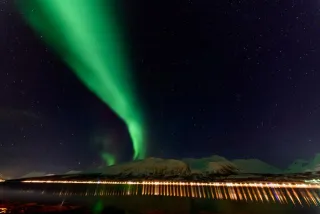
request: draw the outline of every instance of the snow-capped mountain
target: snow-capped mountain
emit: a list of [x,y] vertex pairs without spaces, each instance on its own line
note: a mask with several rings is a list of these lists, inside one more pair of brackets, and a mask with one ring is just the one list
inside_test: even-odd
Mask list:
[[105,174],[114,175],[122,174],[141,175],[195,175],[222,174],[256,173],[263,174],[280,174],[281,170],[275,167],[256,159],[243,159],[229,160],[221,156],[214,155],[212,156],[198,159],[190,158],[179,160],[169,159],[153,158],[149,158],[142,160],[125,163],[108,167],[100,168],[99,171]]
[[241,173],[250,173],[269,174],[278,174],[282,173],[282,170],[279,169],[260,160],[256,159],[236,159],[231,162],[236,166],[237,166]]
[[190,169],[188,165],[182,161],[171,159],[151,158],[147,158],[147,159],[136,161],[131,162],[123,164],[111,166],[104,169],[104,173],[107,174],[114,174],[112,175],[121,174],[144,175],[186,175],[191,173]]
[[78,174],[82,173],[82,171],[71,170],[71,171],[66,172],[65,174],[67,175]]
[[28,173],[20,178],[26,178],[39,177],[46,176],[47,173],[43,172],[40,172],[35,171]]
[[187,163],[194,172],[200,171],[203,172],[209,171],[213,171],[217,173],[225,173],[229,172],[238,173],[249,173],[272,174],[277,174],[282,172],[281,170],[260,160],[256,159],[241,159],[229,160],[221,156],[215,155],[209,157],[197,159],[187,158],[182,160]]
[[100,172],[110,175],[129,174],[136,176],[143,175],[152,175],[175,176],[180,176],[199,175],[204,176],[210,174],[234,174],[239,172],[238,167],[233,163],[225,158],[220,156],[215,155],[207,158],[197,159],[188,159],[178,160],[170,159],[152,158],[148,158],[143,160],[135,161],[103,168],[100,168]]
[[218,162],[223,165],[232,165],[232,163],[224,157],[216,155],[213,155],[213,156],[202,158],[196,159],[194,158],[190,158],[182,159],[183,162],[187,163],[190,167],[192,171],[199,171],[204,172],[209,170],[210,171],[209,163],[216,163]]
[[296,173],[309,172],[313,172],[320,171],[320,154],[316,154],[314,158],[308,161],[307,160],[299,159],[295,160],[292,164],[291,163],[287,170],[285,170],[285,173]]
[[206,171],[210,174],[230,174],[239,173],[239,170],[237,166],[231,162],[227,161],[218,161],[214,162],[209,162]]
[[[209,157],[196,159],[194,158],[188,158],[180,160],[155,158],[147,158],[143,160],[139,160],[111,166],[95,168],[90,170],[82,171],[70,171],[65,173],[71,175],[86,173],[84,174],[96,174],[96,173],[117,178],[126,178],[130,177],[135,178],[142,178],[144,177],[156,179],[160,178],[171,179],[193,179],[197,180],[206,179],[212,179],[212,176],[242,176],[262,176],[265,174],[273,174],[277,175],[284,174],[298,174],[308,172],[320,172],[320,154],[317,154],[312,160],[308,161],[300,159],[294,161],[285,171],[257,159],[239,159],[229,160],[221,156],[215,155]],[[21,177],[26,178],[46,176],[48,173],[34,171]]]

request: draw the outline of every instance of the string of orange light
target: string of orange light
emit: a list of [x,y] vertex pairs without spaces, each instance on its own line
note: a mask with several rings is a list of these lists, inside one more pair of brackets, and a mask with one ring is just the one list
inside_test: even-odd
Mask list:
[[129,181],[78,181],[72,180],[74,181],[66,180],[24,180],[23,183],[40,183],[75,184],[91,184],[114,185],[163,185],[186,186],[214,186],[237,187],[249,187],[272,188],[301,188],[320,189],[320,184],[298,182],[300,183],[286,182],[181,182],[159,181],[143,181],[139,182]]

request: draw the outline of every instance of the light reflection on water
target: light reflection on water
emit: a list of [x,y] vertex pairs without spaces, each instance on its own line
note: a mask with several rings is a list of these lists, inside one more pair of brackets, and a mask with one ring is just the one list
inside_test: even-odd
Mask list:
[[[87,185],[81,184],[77,185],[63,184],[35,184],[43,188],[36,191],[42,194],[47,194],[64,197],[68,196],[91,197],[122,196],[162,196],[206,199],[219,200],[226,200],[248,202],[291,204],[299,206],[319,206],[320,202],[319,189],[309,188],[311,187],[301,188],[303,187],[295,188],[291,186],[283,187],[272,186],[274,187],[262,186],[257,185],[253,187],[252,186],[212,185],[185,185],[161,183],[145,183],[141,184],[135,184],[95,185]],[[33,187],[34,184],[25,184],[24,188],[20,189],[23,192],[35,191]]]
[[128,211],[128,213],[151,213],[150,210],[157,210],[161,213],[197,214],[201,213],[220,214],[268,214],[272,213],[277,214],[316,214],[320,213],[319,200],[319,190],[310,188],[299,188],[295,189],[289,188],[233,187],[227,186],[169,185],[165,184],[161,185],[142,184],[102,185],[89,185],[81,184],[77,185],[63,184],[16,184],[14,185],[8,185],[1,190],[0,185],[0,200],[23,201],[26,203],[34,202],[56,204],[69,203],[82,206],[93,207],[98,201],[102,202],[104,206],[113,206]]

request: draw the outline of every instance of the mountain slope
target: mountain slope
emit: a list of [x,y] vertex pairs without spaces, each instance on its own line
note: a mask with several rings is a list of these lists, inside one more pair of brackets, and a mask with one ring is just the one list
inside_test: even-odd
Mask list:
[[48,173],[42,172],[33,171],[33,172],[28,173],[20,178],[25,178],[40,177],[44,176]]
[[120,174],[145,175],[179,175],[200,174],[231,174],[246,173],[269,174],[281,174],[283,171],[264,162],[257,159],[237,159],[231,161],[221,156],[214,155],[209,157],[197,159],[192,158],[188,158],[180,160],[169,159],[153,158],[148,158],[143,160],[128,162],[128,163],[102,168],[99,171],[105,174],[115,175]]
[[193,158],[190,158],[182,159],[182,161],[189,165],[192,171],[195,172],[200,172],[198,171],[204,172],[208,170],[210,171],[209,163],[214,163],[218,162],[223,165],[231,165],[232,163],[224,157],[216,155],[213,155],[213,156],[202,158],[197,159]]
[[241,159],[229,160],[221,156],[215,155],[209,157],[197,159],[189,158],[182,160],[189,165],[193,172],[202,172],[211,171],[217,173],[225,173],[229,172],[238,173],[264,173],[266,174],[271,173],[276,174],[281,173],[281,170],[264,162],[257,159]]
[[269,174],[278,174],[282,173],[282,170],[279,169],[260,160],[256,159],[234,159],[236,160],[232,160],[232,163],[236,165],[240,171],[240,172],[245,173],[250,173]]
[[131,162],[123,164],[111,166],[104,169],[104,173],[107,174],[123,174],[144,175],[152,175],[150,174],[157,175],[186,175],[190,173],[190,169],[188,165],[182,161],[171,159],[151,158],[147,158],[147,159],[136,161]]
[[309,172],[320,171],[320,154],[316,154],[314,158],[308,161],[307,160],[299,159],[295,160],[292,164],[290,164],[287,170],[284,171],[287,173],[296,173]]
[[65,174],[67,175],[78,174],[82,173],[82,171],[71,170],[71,171],[66,172]]
[[239,171],[238,167],[236,165],[229,161],[218,161],[214,162],[209,162],[206,171],[211,174],[231,174],[238,173]]

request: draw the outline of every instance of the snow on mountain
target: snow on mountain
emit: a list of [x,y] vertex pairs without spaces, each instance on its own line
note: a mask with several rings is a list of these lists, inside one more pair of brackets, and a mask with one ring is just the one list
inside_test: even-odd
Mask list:
[[217,174],[229,174],[238,173],[239,171],[238,167],[234,164],[229,161],[217,161],[215,162],[209,162],[206,170],[207,172]]
[[82,173],[82,171],[71,170],[71,171],[66,172],[65,174],[67,175],[78,174]]
[[209,157],[196,159],[194,158],[188,158],[180,160],[169,159],[153,158],[149,158],[142,160],[129,162],[124,164],[116,165],[100,169],[100,172],[113,175],[120,174],[147,175],[161,175],[178,175],[201,174],[227,174],[246,173],[269,174],[279,174],[283,171],[262,161],[255,159],[237,159],[231,161],[221,156],[214,155]]
[[269,174],[278,174],[282,173],[282,170],[279,169],[260,160],[256,159],[236,159],[231,162],[239,169],[241,173],[250,173]]
[[[148,158],[107,167],[101,167],[85,171],[84,173],[101,173],[109,175],[118,175],[125,176],[129,175],[138,176],[146,176],[150,175],[157,176],[190,176],[188,175],[197,176],[206,176],[209,174],[224,174],[228,175],[233,174],[249,173],[256,174],[272,174],[293,173],[297,173],[315,171],[320,171],[320,154],[318,154],[310,161],[299,159],[294,161],[285,171],[257,159],[239,159],[229,160],[221,156],[215,155],[208,157],[196,159],[194,158],[188,158],[180,160],[155,158]],[[26,178],[46,176],[48,174],[44,172],[33,171],[21,177]],[[78,174],[83,172],[72,170],[65,173],[66,174]]]
[[293,161],[285,171],[287,173],[297,173],[305,171],[307,167],[309,164],[310,163],[306,160],[300,159],[296,159],[298,160]]
[[294,161],[293,162],[291,165],[290,164],[287,170],[284,171],[287,173],[294,173],[311,172],[320,171],[320,154],[316,154],[314,158],[309,161],[301,159],[298,159]]
[[40,172],[35,171],[31,172],[21,177],[22,178],[26,178],[39,177],[46,176],[47,173],[43,172]]
[[[193,172],[202,171],[200,172],[210,171],[213,166],[213,164],[210,168],[209,163],[218,163],[218,162],[223,165],[232,165],[232,163],[224,157],[216,155],[214,155],[209,157],[196,159],[194,158],[190,158],[182,159],[182,161],[188,164]],[[217,168],[217,165],[216,166]]]
[[264,162],[257,159],[241,159],[229,160],[221,156],[215,155],[205,158],[196,159],[190,158],[182,160],[189,165],[193,172],[201,171],[202,172],[206,172],[208,171],[218,173],[245,173],[259,173],[270,174],[268,173],[276,174],[281,173],[281,170]]
[[[188,158],[180,160],[155,158],[149,158],[106,167],[101,167],[85,171],[85,173],[102,173],[107,175],[134,176],[165,176],[193,176],[198,177],[201,179],[211,174],[222,174],[238,176],[243,175],[248,176],[248,174],[271,174],[294,173],[320,171],[320,154],[318,154],[310,161],[299,159],[294,161],[285,171],[257,159],[239,159],[229,160],[221,156],[215,155],[209,157],[196,159],[194,158]],[[21,177],[26,178],[46,176],[46,173],[34,171]],[[76,174],[83,173],[80,171],[76,171],[72,170],[65,173],[66,174]],[[243,173],[249,173],[247,174],[241,174]]]
[[151,175],[149,174],[158,175],[156,174],[163,175],[185,175],[190,174],[190,170],[189,166],[185,163],[181,161],[172,159],[151,158],[147,158],[147,159],[136,161],[131,162],[123,164],[111,166],[104,169],[104,173],[107,174],[122,174],[145,175]]

